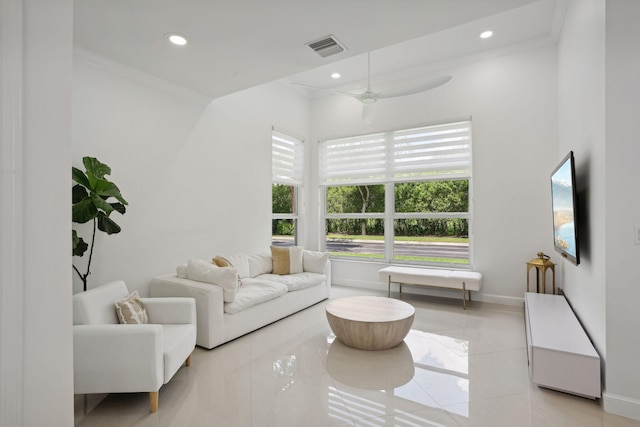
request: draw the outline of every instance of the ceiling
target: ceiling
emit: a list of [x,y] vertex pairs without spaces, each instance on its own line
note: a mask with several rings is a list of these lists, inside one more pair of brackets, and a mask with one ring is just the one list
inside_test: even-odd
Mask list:
[[[371,52],[372,79],[379,84],[437,71],[450,61],[494,54],[503,50],[521,49],[532,44],[552,40],[559,27],[565,0],[306,0],[81,0],[74,3],[74,46],[77,52],[89,52],[189,89],[212,99],[276,80],[344,90],[355,90],[365,85],[367,65],[366,52]],[[323,59],[305,44],[332,34],[348,49],[344,52]],[[174,32],[188,37],[189,45],[178,47],[170,44],[164,35]],[[495,35],[483,41],[477,36],[484,29],[492,29]],[[335,70],[343,75],[338,81],[330,78]]]

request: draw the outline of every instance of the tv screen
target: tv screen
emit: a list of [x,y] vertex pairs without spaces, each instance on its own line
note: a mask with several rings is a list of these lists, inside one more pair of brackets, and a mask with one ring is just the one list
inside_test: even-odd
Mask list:
[[552,172],[551,177],[551,184],[553,219],[554,247],[562,256],[574,264],[578,265],[580,260],[576,209],[577,205],[577,195],[575,177],[575,168],[573,152],[569,153]]

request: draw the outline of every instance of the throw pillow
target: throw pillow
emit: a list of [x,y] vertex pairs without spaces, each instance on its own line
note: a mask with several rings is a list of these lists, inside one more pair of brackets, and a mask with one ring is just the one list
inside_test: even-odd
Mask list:
[[236,269],[241,279],[247,278],[251,277],[249,263],[249,256],[246,254],[241,253],[228,256],[225,258],[228,263]]
[[187,270],[188,279],[217,285],[223,289],[223,298],[224,302],[234,302],[238,288],[238,275],[236,269],[232,267],[221,267],[204,260],[194,259],[188,261]]
[[178,265],[176,269],[176,273],[177,277],[182,278],[188,278],[187,275],[187,264],[180,264],[182,265]]
[[303,272],[303,251],[302,247],[295,246],[293,247],[279,247],[271,246],[272,260],[273,267],[271,273],[281,275],[301,273]]
[[306,272],[310,272],[314,273],[323,274],[325,269],[326,264],[329,258],[329,252],[320,252],[304,250],[303,253],[303,270]]
[[128,297],[120,299],[115,302],[116,313],[121,324],[145,324],[149,323],[146,309],[139,296],[138,291],[133,291]]
[[226,259],[223,257],[219,256],[215,256],[212,261],[213,263],[219,267],[232,267],[231,263]]

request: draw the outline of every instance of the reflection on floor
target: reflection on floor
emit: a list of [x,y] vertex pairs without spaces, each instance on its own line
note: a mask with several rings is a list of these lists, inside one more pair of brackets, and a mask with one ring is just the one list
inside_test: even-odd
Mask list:
[[[150,414],[147,393],[76,396],[75,426],[305,426],[581,426],[640,426],[640,422],[605,413],[599,402],[539,388],[531,383],[528,373],[522,309],[476,302],[466,311],[462,310],[459,301],[406,294],[402,298],[417,307],[413,328],[402,345],[392,349],[376,352],[352,349],[336,341],[328,325],[324,311],[326,301],[213,350],[195,349],[190,368],[181,368],[172,380],[160,389],[158,413]],[[381,292],[335,286],[332,290],[332,298],[354,295],[385,295]]]

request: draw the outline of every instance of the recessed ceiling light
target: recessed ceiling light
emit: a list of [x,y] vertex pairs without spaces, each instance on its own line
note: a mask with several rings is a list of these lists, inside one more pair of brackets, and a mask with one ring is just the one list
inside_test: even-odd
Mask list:
[[340,73],[335,72],[331,74],[331,77],[334,79],[339,79],[341,77]]
[[188,41],[186,37],[182,35],[174,33],[171,33],[166,35],[166,36],[171,43],[178,46],[182,46],[187,45]]
[[485,31],[480,34],[480,38],[485,39],[489,38],[493,35],[493,31],[489,30],[488,30],[486,31]]

